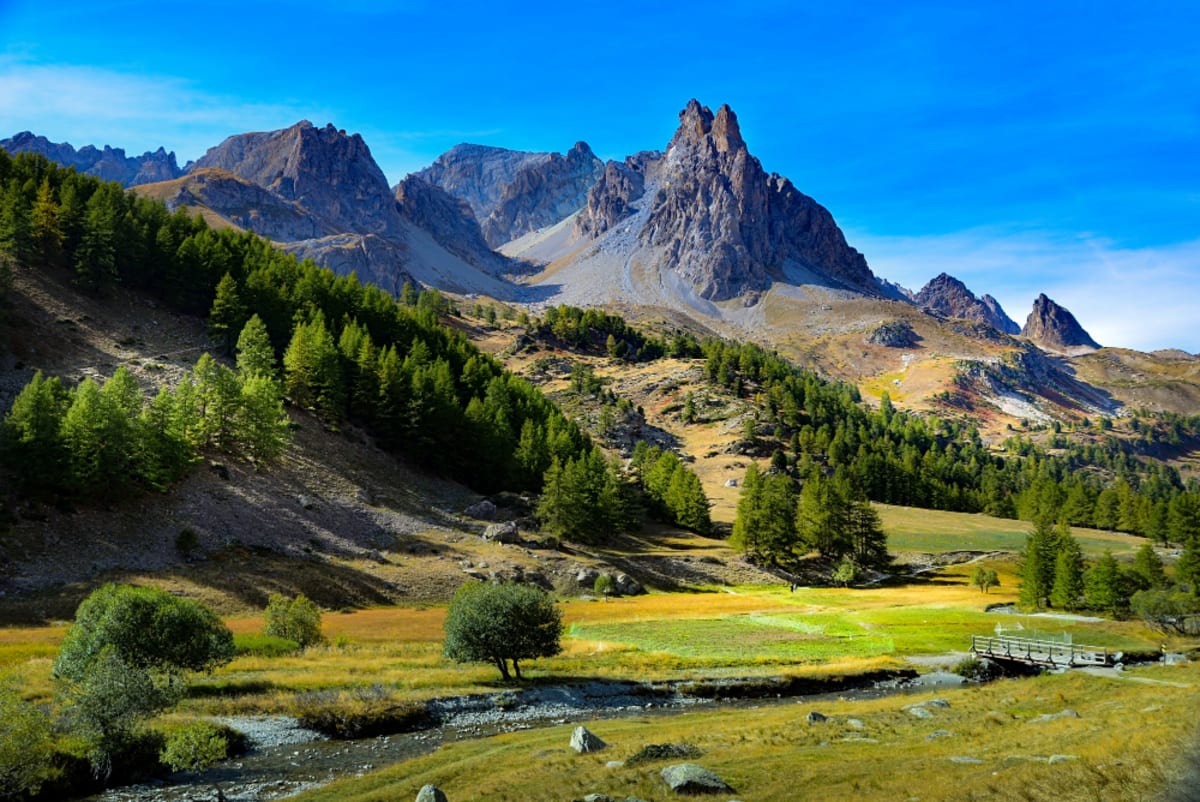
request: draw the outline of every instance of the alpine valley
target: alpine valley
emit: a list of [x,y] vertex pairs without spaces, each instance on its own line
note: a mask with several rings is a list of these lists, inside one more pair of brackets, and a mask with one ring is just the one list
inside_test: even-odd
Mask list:
[[[825,207],[752,155],[734,110],[687,101],[671,140],[605,163],[584,140],[556,152],[524,152],[463,142],[391,187],[361,134],[302,121],[281,130],[233,134],[184,167],[164,147],[135,157],[114,146],[76,148],[26,131],[0,143],[0,799],[79,799],[106,784],[158,779],[102,799],[188,800],[213,785],[218,799],[563,799],[663,801],[701,788],[763,800],[793,800],[802,786],[841,799],[1145,799],[1196,787],[1193,751],[1200,640],[1200,355],[1098,344],[1069,310],[1040,293],[1021,325],[988,291],[943,273],[914,291],[876,274]],[[1017,660],[993,634],[1035,639],[1050,657],[1098,661],[1095,668],[1031,678],[1032,646]],[[142,644],[166,619],[185,636]],[[108,613],[127,602],[150,624]]]

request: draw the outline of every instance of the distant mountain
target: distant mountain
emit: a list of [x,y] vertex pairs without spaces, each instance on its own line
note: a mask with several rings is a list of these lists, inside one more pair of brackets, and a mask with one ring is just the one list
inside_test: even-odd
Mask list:
[[[550,262],[567,259],[573,265],[571,275],[592,283],[609,281],[608,288],[592,287],[585,295],[618,295],[629,302],[651,302],[708,309],[707,304],[738,298],[750,299],[776,282],[814,284],[878,298],[884,292],[861,254],[849,246],[830,213],[778,174],[767,174],[743,141],[735,113],[723,105],[716,114],[693,99],[679,115],[679,126],[664,153],[642,152],[621,162],[609,162],[587,196],[586,204],[568,227],[518,242],[504,252]],[[571,277],[557,271],[551,280],[570,286]]]
[[1048,350],[1067,352],[1091,349],[1097,349],[1101,347],[1082,327],[1070,312],[1050,299],[1044,294],[1040,294],[1035,302],[1021,334],[1040,346]]
[[572,214],[585,204],[588,192],[603,172],[604,166],[585,142],[579,142],[564,156],[552,152],[544,161],[528,164],[518,171],[504,189],[499,201],[481,225],[484,238],[494,248],[535,230],[554,224]]
[[[232,136],[210,150],[191,166],[192,173],[209,167],[225,170],[307,210],[334,231],[364,234],[397,235],[400,231],[400,215],[385,178],[360,134],[350,135],[329,125],[319,129],[306,120],[287,128],[270,132],[249,133]],[[266,236],[276,239],[271,231],[261,231]]]
[[147,152],[138,157],[127,157],[123,149],[106,146],[101,150],[88,144],[78,151],[68,143],[53,143],[43,136],[38,136],[26,131],[0,141],[0,147],[14,155],[21,152],[30,152],[40,154],[57,163],[105,180],[119,182],[125,187],[173,179],[182,174],[173,152],[168,153],[161,147],[153,152]]
[[1020,333],[1020,327],[1007,316],[996,300],[989,295],[978,298],[959,280],[943,272],[933,279],[913,297],[914,303],[947,316],[986,323],[1002,332],[1013,335]]
[[406,280],[460,292],[484,292],[497,297],[511,297],[515,287],[495,277],[509,271],[510,261],[489,250],[469,209],[434,187],[409,181],[395,197],[362,137],[327,125],[322,129],[303,121],[281,130],[233,135],[195,162],[184,178],[140,187],[139,192],[163,199],[172,208],[187,206],[207,214],[212,222],[231,224],[254,231],[301,258],[309,258],[343,275],[351,273],[396,293]]
[[507,188],[522,169],[549,159],[550,153],[516,151],[493,147],[463,143],[455,146],[440,156],[428,167],[415,173],[416,176],[467,202],[477,220],[485,220],[499,204]]

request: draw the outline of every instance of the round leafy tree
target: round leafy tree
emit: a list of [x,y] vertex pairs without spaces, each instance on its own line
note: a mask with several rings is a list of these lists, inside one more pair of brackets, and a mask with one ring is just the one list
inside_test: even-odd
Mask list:
[[271,594],[264,615],[264,634],[294,641],[303,648],[321,642],[321,613],[318,606],[302,593],[291,599],[281,594]]
[[492,662],[507,681],[511,676],[507,664],[510,660],[516,678],[521,679],[519,661],[558,654],[561,650],[560,638],[563,629],[561,615],[548,594],[534,587],[509,583],[501,584],[470,583],[459,588],[452,599],[445,622],[444,652],[447,657],[462,662]]

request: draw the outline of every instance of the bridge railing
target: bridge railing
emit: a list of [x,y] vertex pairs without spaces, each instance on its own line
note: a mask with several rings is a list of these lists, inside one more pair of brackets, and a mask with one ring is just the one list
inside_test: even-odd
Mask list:
[[1107,665],[1109,661],[1108,648],[1005,636],[978,636],[972,636],[971,651],[980,656],[1053,666]]

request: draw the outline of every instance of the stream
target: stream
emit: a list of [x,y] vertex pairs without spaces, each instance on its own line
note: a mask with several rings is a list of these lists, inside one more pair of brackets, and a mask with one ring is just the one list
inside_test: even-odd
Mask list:
[[83,802],[187,802],[216,799],[218,787],[229,802],[266,802],[285,798],[345,776],[359,776],[436,750],[441,744],[519,730],[624,717],[673,714],[716,705],[750,707],[779,704],[813,703],[848,698],[873,698],[962,683],[961,678],[936,672],[917,677],[914,672],[884,672],[832,682],[771,678],[664,683],[660,684],[600,681],[540,687],[434,700],[428,704],[435,725],[421,731],[355,740],[331,740],[287,717],[224,717],[216,719],[244,732],[252,745],[247,753],[202,772],[180,772],[165,780],[111,789],[86,798]]

